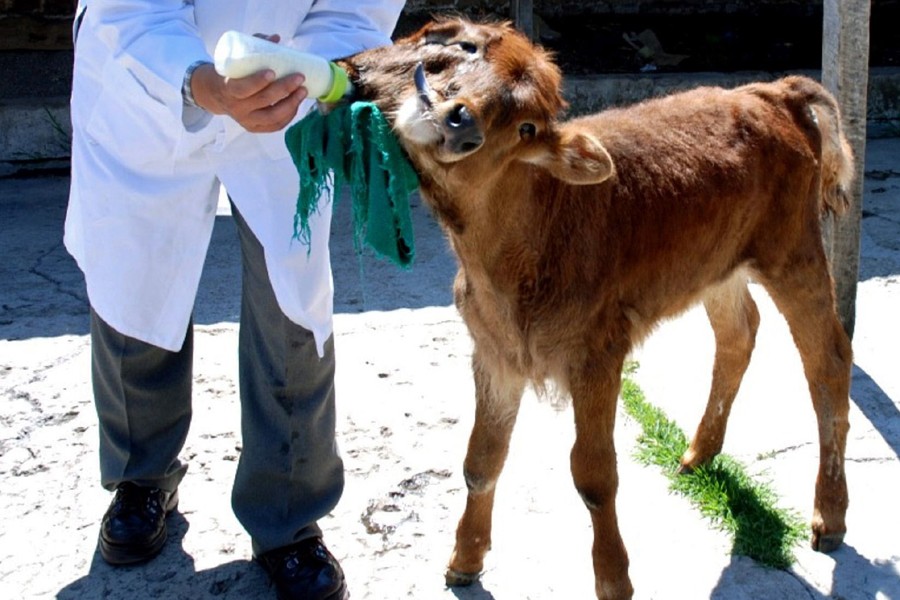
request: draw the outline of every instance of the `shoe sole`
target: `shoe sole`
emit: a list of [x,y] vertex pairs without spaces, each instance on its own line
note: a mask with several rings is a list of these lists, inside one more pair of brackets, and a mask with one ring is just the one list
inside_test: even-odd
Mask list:
[[167,540],[167,530],[164,528],[157,537],[148,544],[143,546],[123,545],[117,545],[109,542],[101,536],[98,544],[101,556],[108,564],[117,566],[138,564],[150,560],[160,553]]
[[[331,594],[318,600],[349,600],[350,596],[349,590],[346,584],[346,580],[345,579],[340,588]],[[269,579],[270,583],[274,585],[274,582],[264,562],[257,557],[253,556],[253,561],[265,572]],[[276,588],[276,596],[277,600],[295,600],[284,595]]]

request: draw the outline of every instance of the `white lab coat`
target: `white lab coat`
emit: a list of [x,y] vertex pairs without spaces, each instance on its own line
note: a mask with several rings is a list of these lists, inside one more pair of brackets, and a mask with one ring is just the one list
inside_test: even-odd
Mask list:
[[[252,135],[231,119],[184,106],[181,90],[184,72],[195,60],[210,60],[217,38],[229,28],[249,33],[279,34],[283,43],[332,59],[388,43],[404,2],[393,0],[267,0],[263,2],[232,0],[80,0],[71,107],[73,132],[72,179],[64,241],[84,273],[91,305],[103,320],[121,333],[176,352],[183,344],[212,230],[221,182],[265,249],[267,267],[279,305],[290,319],[314,333],[320,353],[332,330],[333,288],[328,250],[331,202],[320,201],[320,212],[311,219],[312,247],[292,239],[298,180],[281,132]],[[302,105],[298,119],[311,107],[311,100]]]

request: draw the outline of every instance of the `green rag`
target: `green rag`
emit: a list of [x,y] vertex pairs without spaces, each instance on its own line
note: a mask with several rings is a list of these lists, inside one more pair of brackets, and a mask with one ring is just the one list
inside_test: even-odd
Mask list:
[[418,178],[381,111],[371,102],[355,102],[336,106],[325,115],[315,110],[286,131],[285,141],[299,175],[300,186],[294,223],[295,237],[308,245],[310,240],[309,216],[318,209],[319,198],[327,189],[337,192],[344,183],[350,184],[356,250],[360,253],[362,239],[378,253],[404,268],[409,266],[415,256],[409,196],[418,186]]

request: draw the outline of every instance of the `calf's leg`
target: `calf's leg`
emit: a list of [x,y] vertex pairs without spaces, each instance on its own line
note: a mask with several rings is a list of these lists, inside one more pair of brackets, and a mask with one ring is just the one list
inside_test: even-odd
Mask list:
[[681,460],[681,472],[688,472],[709,461],[721,451],[730,411],[745,372],[749,364],[759,324],[759,311],[748,290],[746,274],[738,273],[730,280],[711,291],[704,301],[705,308],[714,333],[716,347],[711,387],[705,412],[690,445]]
[[457,527],[456,544],[445,575],[447,586],[469,585],[477,580],[483,568],[484,556],[490,548],[495,485],[507,457],[510,440],[524,389],[524,381],[516,377],[503,377],[488,370],[487,365],[482,364],[477,348],[472,360],[476,394],[476,415],[464,464],[464,473],[468,491],[465,511]]
[[606,349],[597,363],[573,370],[569,383],[573,401],[576,431],[576,438],[570,457],[574,484],[590,513],[594,536],[592,554],[597,598],[601,600],[626,600],[632,598],[633,590],[628,574],[629,560],[618,526],[615,502],[618,484],[616,455],[613,438],[617,400],[620,388],[621,370],[626,353]]
[[851,343],[836,314],[832,283],[821,244],[817,237],[808,245],[816,250],[802,254],[775,275],[769,274],[764,282],[774,301],[786,319],[802,361],[818,424],[820,453],[818,474],[816,480],[811,542],[814,549],[827,553],[839,547],[846,531],[845,514],[849,503],[844,464],[848,429],[849,395],[852,361]]

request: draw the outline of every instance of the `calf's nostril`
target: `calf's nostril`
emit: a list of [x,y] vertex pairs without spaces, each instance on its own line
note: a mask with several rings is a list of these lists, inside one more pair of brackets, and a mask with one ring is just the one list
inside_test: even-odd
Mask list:
[[474,120],[465,105],[459,104],[451,111],[447,117],[446,122],[449,127],[455,128],[462,128],[474,125]]
[[441,145],[447,150],[456,154],[467,154],[475,151],[483,144],[484,139],[475,119],[464,104],[460,104],[454,106],[444,118],[444,132],[445,138]]

